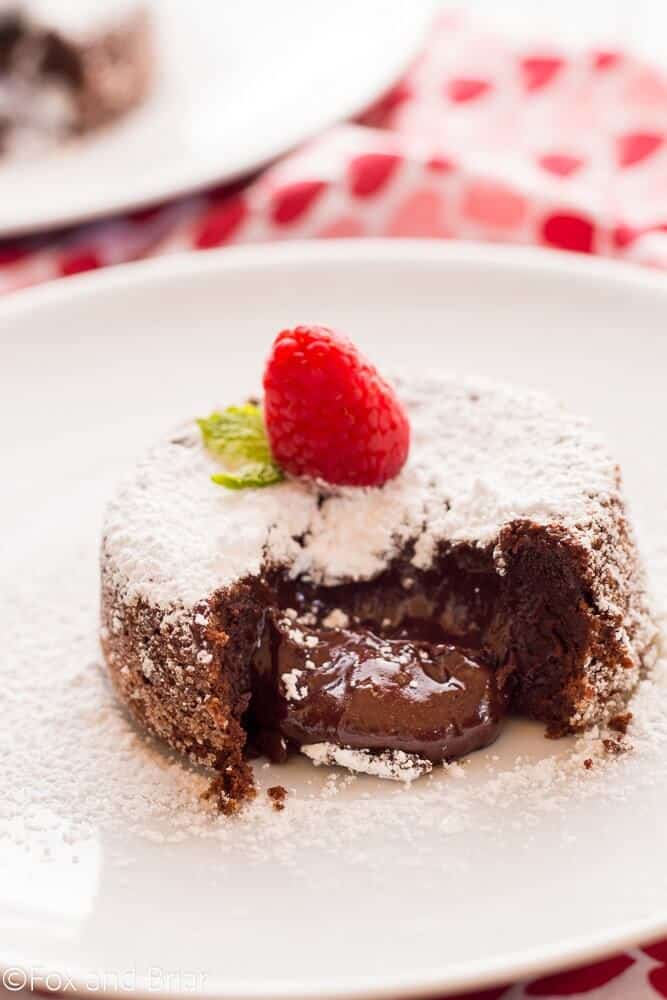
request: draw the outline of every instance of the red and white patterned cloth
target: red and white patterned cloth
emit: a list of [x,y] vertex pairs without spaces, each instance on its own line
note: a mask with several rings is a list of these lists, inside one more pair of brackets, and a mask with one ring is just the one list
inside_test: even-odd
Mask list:
[[656,267],[667,267],[667,76],[623,52],[598,51],[563,52],[550,47],[522,49],[456,14],[446,13],[435,22],[429,44],[407,75],[384,100],[355,123],[334,128],[239,187],[223,188],[65,233],[0,244],[0,291],[8,291],[53,278],[143,257],[230,244],[303,237],[372,236],[418,236],[530,243],[620,258]]
[[448,1000],[529,1000],[534,997],[543,1000],[554,1000],[567,997],[571,1000],[656,1000],[667,995],[667,940],[657,945],[619,955],[600,962],[517,985],[494,988],[448,998]]
[[[550,47],[522,49],[455,14],[443,14],[434,25],[429,43],[405,78],[381,102],[354,123],[336,127],[239,186],[214,189],[174,202],[62,233],[0,243],[0,291],[9,291],[57,277],[140,258],[223,245],[303,237],[417,236],[514,242],[605,255],[656,267],[667,267],[667,76],[623,52],[600,51],[562,52]],[[515,1000],[526,997],[586,997],[590,1000],[634,1000],[667,996],[667,945],[667,941],[570,972],[471,995],[482,1000]]]

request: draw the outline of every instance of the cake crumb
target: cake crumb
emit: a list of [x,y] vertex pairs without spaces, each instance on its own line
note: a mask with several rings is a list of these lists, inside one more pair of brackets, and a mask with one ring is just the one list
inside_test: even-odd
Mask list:
[[593,761],[591,757],[587,758],[583,761],[583,765],[586,770],[590,770],[593,766]]
[[267,794],[272,803],[274,810],[281,811],[285,809],[285,801],[287,797],[287,789],[281,785],[277,785],[269,788],[268,787]]
[[604,749],[608,754],[617,756],[627,752],[630,748],[630,745],[620,740],[613,738],[604,738],[602,742]]
[[627,733],[628,727],[633,717],[632,712],[628,711],[627,712],[619,713],[609,720],[609,728],[615,732],[624,735]]
[[227,762],[224,768],[215,774],[208,787],[201,796],[204,801],[213,801],[221,813],[226,816],[233,816],[242,809],[243,805],[256,797],[256,792],[252,769],[246,760],[240,758],[231,764]]

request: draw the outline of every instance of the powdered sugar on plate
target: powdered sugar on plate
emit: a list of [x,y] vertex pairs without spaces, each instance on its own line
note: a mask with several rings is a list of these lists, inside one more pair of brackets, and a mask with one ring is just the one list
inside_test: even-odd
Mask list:
[[[385,864],[392,849],[402,865],[419,865],[428,853],[430,866],[456,863],[445,851],[434,860],[428,838],[488,830],[498,844],[517,827],[527,837],[545,814],[560,817],[564,842],[568,836],[566,819],[577,801],[594,797],[598,807],[628,795],[628,789],[651,789],[661,782],[667,745],[667,665],[662,660],[635,696],[626,753],[609,753],[604,740],[618,736],[593,731],[575,740],[545,741],[540,727],[525,723],[513,723],[493,746],[460,764],[437,768],[415,785],[404,786],[335,770],[329,774],[297,759],[282,767],[257,764],[258,786],[286,785],[290,792],[285,812],[275,813],[263,794],[235,820],[221,818],[202,797],[209,778],[134,729],[113,696],[97,651],[97,592],[92,535],[73,544],[71,538],[43,537],[0,586],[0,625],[3,637],[2,675],[4,714],[0,738],[3,783],[0,796],[0,843],[9,848],[6,859],[22,853],[40,861],[76,862],[88,843],[122,834],[145,841],[179,843],[202,839],[217,843],[215,864],[223,867],[241,853],[247,864],[277,862],[299,866],[304,844],[370,871]],[[661,551],[653,573],[667,595],[667,556]],[[376,855],[373,845],[380,836],[384,851]],[[117,863],[132,864],[126,853]]]

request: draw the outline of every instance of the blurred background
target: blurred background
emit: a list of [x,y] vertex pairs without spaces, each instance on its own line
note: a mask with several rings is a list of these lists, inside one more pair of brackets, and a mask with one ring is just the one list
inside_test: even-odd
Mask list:
[[468,0],[458,7],[481,16],[486,22],[512,34],[517,39],[551,38],[559,43],[575,46],[583,44],[606,44],[631,49],[637,53],[664,63],[667,59],[667,7],[658,0],[638,0],[631,2],[624,0],[584,0],[580,4],[573,0],[543,0],[537,4],[526,0],[512,0],[506,4],[488,0]]
[[471,1],[445,6],[431,0],[344,0],[288,0],[279,6],[266,0],[190,0],[2,0],[0,7],[0,292],[7,293],[43,281],[151,256],[266,240],[378,236],[409,236],[534,244],[613,257],[661,268],[667,264],[667,6],[660,0]]

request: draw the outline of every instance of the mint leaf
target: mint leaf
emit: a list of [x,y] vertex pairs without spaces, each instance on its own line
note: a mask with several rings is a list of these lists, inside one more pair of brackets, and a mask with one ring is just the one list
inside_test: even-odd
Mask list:
[[246,488],[259,488],[279,482],[284,478],[280,469],[274,463],[268,464],[250,463],[243,466],[234,474],[221,473],[212,475],[213,482],[233,490],[238,490]]
[[266,433],[261,409],[255,404],[249,403],[239,406],[231,406],[222,411],[215,411],[207,417],[197,420],[205,445],[211,453],[227,467],[227,471],[211,476],[214,482],[230,489],[259,488],[279,482],[283,479],[283,473],[274,461]]
[[230,460],[236,459],[255,462],[271,462],[272,458],[261,411],[257,405],[248,403],[241,406],[231,406],[221,412],[215,411],[209,417],[197,420],[206,445],[210,451],[222,458]]

